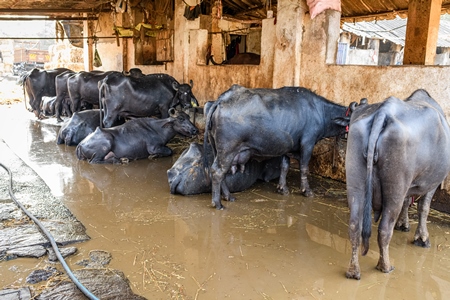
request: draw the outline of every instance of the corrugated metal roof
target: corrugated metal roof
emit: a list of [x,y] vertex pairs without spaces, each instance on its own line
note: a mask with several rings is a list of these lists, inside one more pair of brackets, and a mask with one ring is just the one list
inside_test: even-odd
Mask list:
[[[342,11],[341,16],[342,20],[346,22],[354,22],[378,20],[394,19],[398,16],[406,19],[407,15],[408,7],[410,0],[341,0],[341,7]],[[441,9],[442,7],[442,13],[450,13],[450,0],[442,0]]]
[[[367,38],[375,39],[388,40],[396,44],[405,45],[405,37],[406,33],[407,19],[403,19],[397,16],[394,20],[382,20],[366,22],[344,23],[342,27],[343,30],[359,36],[363,36]],[[443,16],[440,21],[437,46],[440,47],[450,47],[450,20]]]

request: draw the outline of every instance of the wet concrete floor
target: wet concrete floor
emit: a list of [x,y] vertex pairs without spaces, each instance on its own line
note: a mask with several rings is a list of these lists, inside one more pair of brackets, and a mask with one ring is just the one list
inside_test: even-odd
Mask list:
[[[411,208],[412,232],[395,232],[390,245],[390,254],[395,270],[388,275],[375,270],[378,257],[378,248],[376,242],[377,224],[373,225],[370,251],[366,257],[361,258],[362,279],[358,281],[346,279],[345,274],[350,257],[350,245],[347,234],[348,210],[346,202],[345,185],[313,176],[310,183],[316,194],[316,198],[304,198],[298,192],[298,174],[294,169],[289,172],[291,195],[283,196],[275,193],[276,182],[258,183],[248,190],[237,194],[237,202],[225,204],[226,210],[218,211],[211,207],[209,194],[188,197],[170,194],[166,173],[177,157],[134,161],[126,165],[93,165],[76,159],[75,148],[56,144],[56,136],[59,128],[54,121],[38,122],[21,104],[0,107],[0,136],[19,157],[42,177],[55,197],[61,201],[86,228],[91,240],[76,245],[79,253],[66,259],[73,270],[79,267],[74,264],[92,250],[105,250],[112,254],[111,268],[121,270],[129,280],[134,293],[149,299],[450,299],[450,217],[432,210],[429,221],[431,248],[423,249],[411,244],[417,221],[415,208]],[[0,288],[20,286],[31,271],[43,264],[43,259],[20,258],[10,261],[0,261]]]

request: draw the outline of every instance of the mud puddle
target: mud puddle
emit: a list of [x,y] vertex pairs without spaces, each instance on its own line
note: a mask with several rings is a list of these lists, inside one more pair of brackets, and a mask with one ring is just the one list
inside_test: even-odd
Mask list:
[[[91,250],[103,250],[111,253],[112,259],[108,267],[122,271],[130,282],[133,292],[148,299],[354,299],[358,298],[371,299],[450,299],[450,223],[448,215],[432,212],[429,222],[431,249],[423,249],[411,245],[416,224],[415,208],[411,209],[412,231],[407,233],[395,232],[390,245],[390,255],[396,270],[389,274],[383,274],[375,269],[378,258],[375,224],[369,254],[361,259],[362,280],[358,281],[345,279],[345,273],[350,257],[350,245],[347,234],[348,211],[344,185],[313,176],[310,183],[316,195],[315,199],[302,197],[298,191],[298,174],[294,169],[289,172],[290,196],[283,196],[275,193],[276,182],[258,183],[248,190],[237,194],[237,202],[225,204],[225,211],[217,211],[210,206],[211,198],[209,194],[187,197],[169,194],[166,172],[177,157],[135,161],[125,165],[92,165],[77,160],[73,147],[56,145],[57,126],[50,120],[38,122],[20,105],[14,105],[10,108],[0,107],[0,136],[16,154],[39,174],[50,188],[52,194],[63,203],[85,227],[90,240],[76,245],[79,252],[67,258],[68,264],[75,269],[79,260],[88,256]],[[0,287],[21,286],[30,272],[44,264],[44,259],[19,258],[15,260],[0,262]]]

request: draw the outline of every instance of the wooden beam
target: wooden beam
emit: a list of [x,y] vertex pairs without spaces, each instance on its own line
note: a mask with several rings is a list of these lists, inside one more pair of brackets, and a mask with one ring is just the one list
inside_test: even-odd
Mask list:
[[[92,27],[92,23],[86,20],[83,23],[84,29],[83,27],[84,45],[83,49],[84,55],[84,70],[87,71],[92,71],[93,69],[93,43],[92,34],[93,32]],[[88,14],[84,14],[85,17]]]
[[406,31],[405,44],[403,63],[405,65],[409,64],[424,65],[433,65],[436,52],[442,2],[442,0],[410,0],[408,8],[408,18]]

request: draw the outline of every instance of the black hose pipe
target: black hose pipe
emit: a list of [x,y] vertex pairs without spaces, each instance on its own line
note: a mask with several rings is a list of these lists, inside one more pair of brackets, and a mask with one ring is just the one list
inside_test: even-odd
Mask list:
[[33,215],[18,201],[13,192],[12,183],[12,174],[9,168],[4,165],[0,162],[0,166],[8,172],[9,176],[9,194],[12,199],[21,210],[31,219],[32,219],[51,244],[54,251],[59,261],[62,265],[64,269],[69,277],[85,296],[92,300],[98,300],[98,298],[94,295],[82,285],[74,275],[67,264],[62,256],[56,243],[52,235],[51,234],[34,215]]

